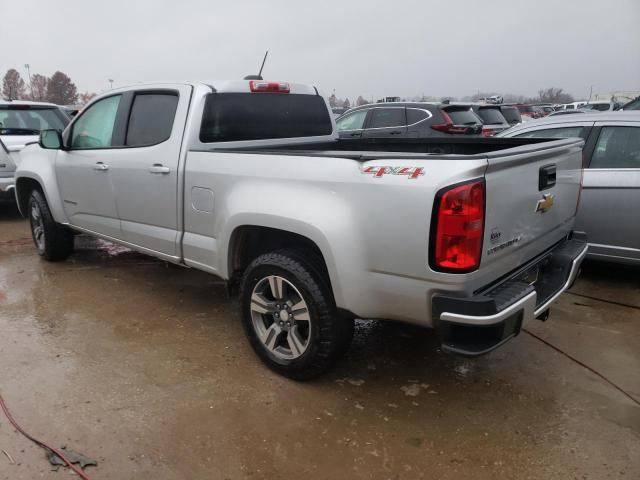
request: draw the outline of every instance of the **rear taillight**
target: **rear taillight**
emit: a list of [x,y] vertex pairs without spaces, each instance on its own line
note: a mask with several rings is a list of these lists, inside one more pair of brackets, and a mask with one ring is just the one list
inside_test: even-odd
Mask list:
[[457,273],[464,273],[477,269],[480,263],[484,230],[485,190],[485,180],[480,180],[453,187],[442,191],[438,194],[433,214],[436,223],[432,227],[431,253],[430,262],[433,270]]
[[290,93],[290,84],[283,82],[275,82],[263,81],[251,80],[249,84],[251,92],[258,93]]
[[454,125],[452,120],[448,114],[444,111],[440,111],[445,121],[444,123],[432,125],[431,128],[435,130],[450,134],[463,134],[467,133],[468,128],[463,126],[458,126]]
[[485,137],[490,137],[494,135],[495,133],[494,129],[483,127],[482,130],[482,136]]

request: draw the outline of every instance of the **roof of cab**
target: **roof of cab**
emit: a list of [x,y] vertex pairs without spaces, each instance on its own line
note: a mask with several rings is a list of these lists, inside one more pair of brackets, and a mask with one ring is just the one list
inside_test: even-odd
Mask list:
[[250,81],[288,83],[291,94],[297,94],[320,95],[316,87],[307,84],[295,83],[278,80],[264,79],[266,80],[224,80],[202,81],[164,81],[142,82],[123,86],[110,90],[101,93],[100,96],[110,93],[116,93],[138,89],[153,88],[165,88],[172,85],[186,85],[194,87],[203,86],[207,87],[218,93],[247,93],[251,92],[250,85]]

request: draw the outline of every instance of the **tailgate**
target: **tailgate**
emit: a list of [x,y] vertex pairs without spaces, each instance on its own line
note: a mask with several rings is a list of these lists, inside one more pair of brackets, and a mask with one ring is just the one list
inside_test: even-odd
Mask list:
[[581,184],[583,139],[564,139],[524,146],[488,154],[488,166],[486,174],[486,201],[485,232],[480,270],[491,271],[495,274],[504,274],[514,269],[548,249],[568,234],[572,230]]

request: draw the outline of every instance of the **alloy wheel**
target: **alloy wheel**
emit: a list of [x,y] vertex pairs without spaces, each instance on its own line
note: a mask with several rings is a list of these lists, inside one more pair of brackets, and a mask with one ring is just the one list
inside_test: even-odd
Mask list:
[[311,332],[311,320],[308,307],[302,295],[296,287],[285,278],[274,275],[270,275],[261,279],[254,287],[251,298],[251,317],[253,326],[257,336],[267,350],[278,359],[285,360],[293,360],[301,356],[308,349]]

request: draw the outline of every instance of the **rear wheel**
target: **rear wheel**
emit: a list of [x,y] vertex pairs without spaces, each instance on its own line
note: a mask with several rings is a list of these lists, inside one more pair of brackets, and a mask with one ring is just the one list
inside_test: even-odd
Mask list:
[[74,237],[71,231],[55,222],[43,194],[38,190],[34,190],[31,194],[28,204],[28,213],[31,229],[33,239],[39,255],[49,261],[57,261],[64,260],[72,254],[74,247]]
[[313,261],[306,260],[302,253],[289,250],[261,255],[250,264],[243,279],[241,299],[243,323],[252,346],[260,358],[271,368],[281,374],[297,380],[310,379],[324,372],[334,364],[346,350],[353,335],[353,320],[339,317],[328,285]]

